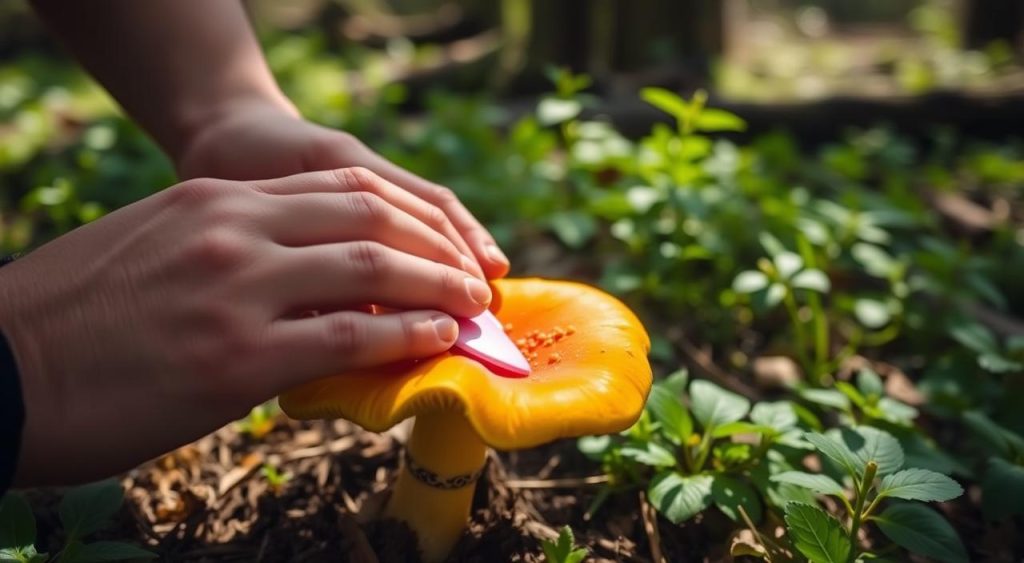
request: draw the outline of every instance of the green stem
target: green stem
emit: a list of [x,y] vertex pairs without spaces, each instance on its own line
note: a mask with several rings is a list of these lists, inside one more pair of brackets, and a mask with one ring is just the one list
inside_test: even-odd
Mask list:
[[884,497],[884,495],[880,495],[875,497],[866,510],[865,509],[862,516],[862,520],[867,520],[873,512],[879,503]]
[[807,355],[806,337],[803,326],[799,318],[798,308],[791,288],[787,287],[785,296],[783,300],[788,314],[793,325],[798,359],[807,373],[813,376],[819,386],[821,382],[817,380],[817,375]]
[[703,435],[699,447],[698,456],[694,465],[693,470],[694,474],[700,472],[703,468],[711,449],[710,446],[713,428],[708,428]]
[[856,549],[858,543],[857,539],[862,520],[862,511],[868,494],[872,487],[878,467],[874,461],[869,461],[866,465],[864,476],[857,491],[849,536],[852,547],[848,561],[849,563],[853,562],[858,554],[858,549]]

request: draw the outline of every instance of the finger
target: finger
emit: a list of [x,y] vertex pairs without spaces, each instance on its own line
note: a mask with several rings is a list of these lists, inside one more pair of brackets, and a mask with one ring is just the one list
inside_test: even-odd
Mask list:
[[508,273],[510,266],[509,261],[485,227],[480,223],[451,190],[424,179],[392,163],[379,155],[369,150],[369,167],[386,180],[407,190],[425,201],[438,207],[444,212],[479,263],[489,279],[502,277]]
[[444,211],[386,180],[365,168],[353,167],[325,171],[305,173],[278,179],[257,181],[252,184],[259,190],[273,195],[291,195],[307,193],[334,193],[371,192],[413,216],[450,240],[473,264],[472,273],[480,278],[484,277],[474,254]]
[[397,250],[371,240],[283,249],[274,259],[265,261],[265,271],[258,273],[268,294],[262,297],[277,307],[276,314],[281,315],[303,310],[326,310],[363,305],[368,303],[405,310],[414,309],[435,309],[456,316],[470,317],[482,313],[492,298],[491,290],[485,282],[458,269]]
[[394,249],[476,274],[472,269],[475,265],[457,249],[451,241],[403,210],[395,207],[382,198],[369,192],[351,192],[340,194],[328,194],[322,193],[302,194],[276,199],[267,219],[268,234],[276,243],[294,247],[363,240],[372,240]]
[[278,321],[273,324],[268,335],[268,345],[276,351],[268,363],[279,368],[267,371],[287,377],[287,381],[276,382],[279,391],[310,379],[341,373],[355,369],[432,356],[448,350],[456,340],[458,333],[457,323],[448,315],[432,311],[416,311],[378,315],[347,311],[308,318]]

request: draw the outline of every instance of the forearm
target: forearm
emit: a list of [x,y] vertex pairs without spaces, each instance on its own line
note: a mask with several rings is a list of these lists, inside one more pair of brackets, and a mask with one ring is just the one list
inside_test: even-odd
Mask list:
[[62,0],[32,0],[36,10],[85,67],[110,91],[130,115],[146,129],[175,161],[200,129],[234,107],[250,103],[271,103],[291,112],[296,111],[281,92],[270,73],[240,2],[233,0],[96,0],[85,2]]

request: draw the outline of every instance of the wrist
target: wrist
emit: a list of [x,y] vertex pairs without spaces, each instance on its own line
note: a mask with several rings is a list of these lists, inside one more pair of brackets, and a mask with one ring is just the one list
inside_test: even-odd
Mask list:
[[265,115],[269,113],[286,115],[296,118],[300,118],[300,113],[291,101],[282,93],[275,89],[233,95],[214,102],[204,101],[194,104],[186,104],[178,112],[178,138],[176,142],[166,147],[170,157],[179,171],[184,160],[188,159],[195,147],[202,144],[204,138],[217,131],[225,129],[225,125],[237,121],[240,117],[254,114]]

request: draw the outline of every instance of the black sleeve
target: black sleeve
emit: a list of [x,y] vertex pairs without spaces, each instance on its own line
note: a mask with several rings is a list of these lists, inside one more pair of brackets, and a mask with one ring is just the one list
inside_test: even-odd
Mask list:
[[[14,355],[5,336],[0,331],[0,497],[4,494],[12,482],[18,456],[25,414],[19,375]],[[0,266],[7,263],[11,259],[0,259]]]

